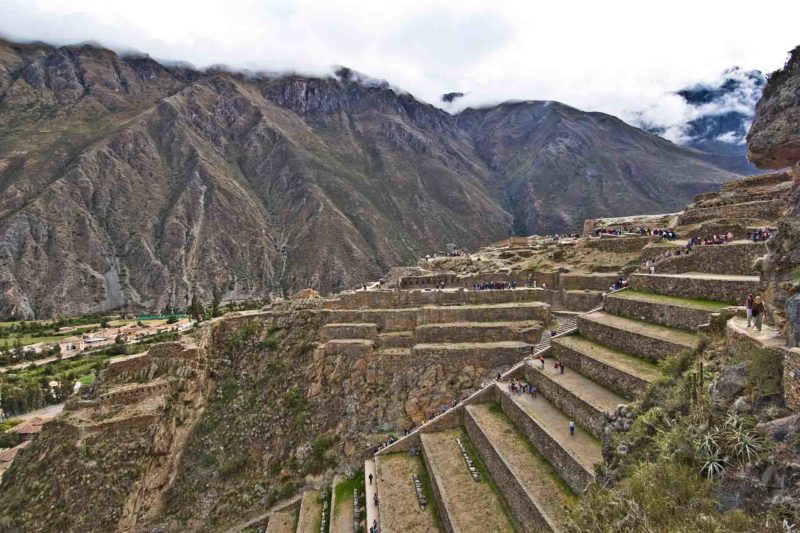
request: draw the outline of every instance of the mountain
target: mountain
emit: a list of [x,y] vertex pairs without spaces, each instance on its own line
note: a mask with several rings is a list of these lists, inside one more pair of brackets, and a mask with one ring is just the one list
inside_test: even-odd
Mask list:
[[587,113],[556,102],[518,102],[478,110],[468,109],[456,116],[458,123],[472,135],[482,159],[486,161],[497,178],[509,209],[514,214],[514,228],[517,233],[528,234],[538,230],[557,231],[577,227],[584,219],[597,217],[599,213],[622,214],[671,212],[678,210],[697,193],[709,190],[729,175],[711,163],[707,155],[678,146],[662,138],[632,127],[615,117],[601,113]]
[[0,41],[0,316],[42,316],[117,309],[136,310],[186,305],[194,293],[207,300],[216,289],[226,298],[260,297],[308,287],[330,292],[377,278],[390,267],[409,262],[450,242],[473,248],[509,234],[577,230],[585,217],[671,210],[736,175],[713,165],[703,153],[677,146],[606,115],[582,112],[557,103],[525,102],[463,112],[455,116],[344,68],[327,78],[279,77],[162,65],[146,56],[121,56],[97,46],[57,47]]

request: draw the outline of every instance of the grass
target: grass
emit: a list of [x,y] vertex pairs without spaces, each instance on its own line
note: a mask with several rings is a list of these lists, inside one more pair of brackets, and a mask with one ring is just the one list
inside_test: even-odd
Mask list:
[[613,293],[614,297],[630,299],[639,299],[657,303],[669,304],[686,307],[693,307],[714,312],[719,311],[731,304],[708,300],[683,298],[640,291],[631,289]]
[[508,504],[497,486],[486,469],[471,441],[466,433],[463,429],[459,428],[459,436],[464,447],[467,453],[472,460],[475,467],[478,471],[481,477],[481,482],[486,483],[489,487],[491,492],[496,495],[509,524],[514,524],[515,522],[513,518]]
[[424,464],[423,459],[421,454],[416,454],[415,459],[417,462],[417,477],[420,482],[424,496],[427,502],[426,509],[430,508],[436,528],[441,531],[443,531],[437,501],[434,494],[431,481],[427,470]]
[[[340,503],[353,500],[353,489],[358,488],[361,498],[365,500],[365,479],[363,469],[359,469],[352,477],[342,481],[334,487],[336,504],[337,509]],[[365,504],[361,506],[365,509]]]

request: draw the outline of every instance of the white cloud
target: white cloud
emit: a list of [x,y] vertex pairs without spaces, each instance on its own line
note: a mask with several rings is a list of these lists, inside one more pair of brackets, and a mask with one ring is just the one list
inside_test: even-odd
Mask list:
[[[483,105],[510,99],[558,100],[579,108],[609,112],[628,120],[649,120],[664,126],[675,141],[682,137],[677,124],[692,112],[669,92],[699,81],[708,81],[731,65],[770,71],[782,65],[786,52],[798,44],[795,25],[800,18],[800,2],[762,2],[758,8],[742,0],[727,1],[723,10],[713,3],[679,0],[663,4],[627,0],[613,3],[592,1],[554,2],[451,0],[432,2],[425,0],[364,1],[360,0],[228,0],[224,2],[203,0],[1,0],[0,5],[0,33],[18,40],[40,40],[62,44],[93,40],[116,49],[136,49],[162,60],[187,61],[199,67],[217,64],[259,70],[329,73],[334,65],[345,65],[403,88],[419,98],[438,105],[441,93],[456,91],[469,93],[454,106]],[[704,112],[712,113],[745,104],[734,100]],[[765,28],[754,36],[751,28]],[[644,110],[636,116],[630,110]]]

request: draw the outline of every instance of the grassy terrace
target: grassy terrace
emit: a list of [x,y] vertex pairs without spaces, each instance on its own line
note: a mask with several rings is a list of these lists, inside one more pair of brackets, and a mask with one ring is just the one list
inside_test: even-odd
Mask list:
[[662,295],[635,290],[628,289],[620,292],[613,293],[613,298],[631,299],[671,305],[682,307],[691,307],[714,312],[719,311],[731,304],[708,300],[682,298],[672,296]]

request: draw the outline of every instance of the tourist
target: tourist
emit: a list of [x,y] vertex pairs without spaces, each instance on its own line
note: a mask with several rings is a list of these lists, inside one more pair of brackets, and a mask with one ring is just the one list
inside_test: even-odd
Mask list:
[[372,485],[373,478],[373,474],[371,472],[368,477],[369,479],[369,484]]
[[565,370],[565,367],[563,363],[559,363],[559,369],[561,374],[564,374]]
[[542,371],[545,367],[545,360],[543,355],[540,355],[539,359]]
[[753,304],[752,313],[753,319],[756,329],[760,332],[762,328],[763,317],[766,311],[765,307],[762,300],[761,296],[756,296]]
[[754,298],[752,294],[748,294],[745,303],[747,319],[747,328],[751,327],[753,315],[752,312],[754,302]]
[[572,419],[569,423],[569,427],[570,435],[573,436],[574,436],[575,426],[574,420],[573,422]]

